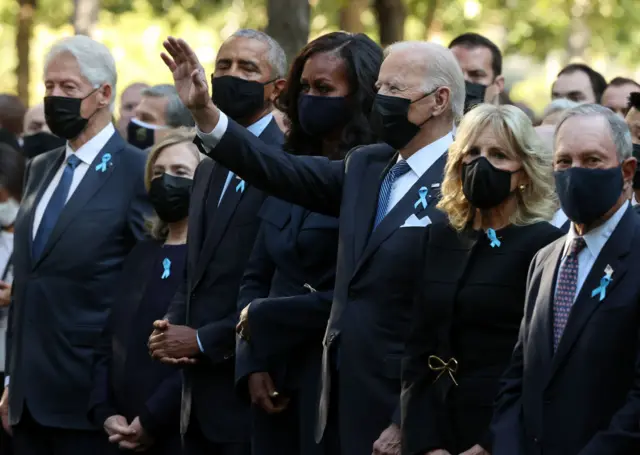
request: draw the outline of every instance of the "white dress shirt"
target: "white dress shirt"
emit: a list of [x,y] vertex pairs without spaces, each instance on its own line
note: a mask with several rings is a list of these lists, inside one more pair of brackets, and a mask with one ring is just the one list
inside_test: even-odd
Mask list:
[[[6,274],[4,278],[4,282],[11,284],[13,280],[13,276],[11,268],[7,270],[9,260],[11,257],[13,250],[13,244],[14,234],[11,232],[0,230],[0,280]],[[5,372],[5,362],[6,348],[5,343],[7,324],[8,308],[2,308],[0,311],[0,371]]]
[[[578,254],[578,278],[574,303],[599,254],[619,223],[625,212],[629,206],[628,200],[603,224],[582,236],[586,244],[585,248]],[[572,240],[579,236],[575,231],[575,225],[572,223],[566,238],[563,254],[563,259],[568,254]],[[602,276],[606,272],[602,270]]]
[[65,159],[49,184],[38,204],[35,211],[32,235],[34,239],[46,208],[53,194],[61,179],[64,170],[67,165],[67,160],[70,155],[74,153],[81,161],[75,169],[71,185],[67,196],[66,203],[70,199],[89,169],[94,160],[104,147],[115,132],[113,124],[109,123],[105,128],[76,151],[75,153],[67,141]]
[[[385,215],[386,216],[393,208],[408,192],[418,180],[448,149],[453,142],[453,135],[451,132],[432,143],[424,147],[416,152],[406,160],[409,165],[411,170],[398,178],[392,185],[389,201]],[[397,162],[404,159],[399,154]]]
[[[259,137],[269,124],[273,118],[273,115],[270,113],[253,124],[247,127],[246,129],[257,137]],[[218,204],[220,204],[225,193],[230,183],[234,176],[233,172],[229,171],[227,178],[219,199]],[[198,134],[202,141],[202,134],[198,128]],[[225,132],[226,130],[226,125],[228,125],[228,118],[225,124]],[[226,115],[221,112],[221,116]],[[218,124],[219,126],[221,122],[219,120]],[[204,139],[203,142],[204,145]]]
[[[197,134],[202,141],[204,147],[210,149],[215,147],[219,142],[226,131],[228,124],[228,119],[226,115],[220,111],[220,118],[217,125],[211,133],[204,133],[197,127]],[[273,118],[273,114],[269,113],[253,124],[247,127],[247,130],[257,137],[259,137],[269,124]],[[235,174],[231,171],[229,171],[222,191],[218,203],[219,206],[227,189]],[[198,334],[196,330],[196,337],[198,346],[201,352],[204,352],[204,350]]]

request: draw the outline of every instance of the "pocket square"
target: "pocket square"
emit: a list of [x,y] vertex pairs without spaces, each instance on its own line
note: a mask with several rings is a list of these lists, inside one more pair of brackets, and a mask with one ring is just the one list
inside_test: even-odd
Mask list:
[[425,227],[431,224],[431,219],[427,216],[420,218],[417,217],[416,214],[412,214],[404,223],[401,227],[401,228],[412,227]]

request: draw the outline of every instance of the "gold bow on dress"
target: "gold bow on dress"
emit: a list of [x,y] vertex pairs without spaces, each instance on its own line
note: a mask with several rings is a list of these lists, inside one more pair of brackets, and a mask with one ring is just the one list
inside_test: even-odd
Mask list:
[[446,372],[447,372],[456,386],[458,385],[457,381],[455,380],[454,373],[456,373],[458,368],[458,362],[455,358],[451,358],[446,362],[439,357],[434,355],[430,355],[428,359],[428,365],[431,370],[439,373],[434,382],[434,383]]

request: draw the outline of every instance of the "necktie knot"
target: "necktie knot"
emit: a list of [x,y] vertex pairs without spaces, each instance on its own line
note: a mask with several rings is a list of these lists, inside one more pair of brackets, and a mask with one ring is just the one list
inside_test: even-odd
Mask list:
[[586,243],[583,237],[576,237],[571,242],[568,255],[572,257],[576,256],[586,247]]
[[389,173],[391,178],[396,179],[405,174],[411,169],[409,165],[406,161],[407,160],[400,160],[390,169]]
[[67,159],[67,165],[73,170],[75,170],[78,165],[82,162],[75,154],[71,154]]

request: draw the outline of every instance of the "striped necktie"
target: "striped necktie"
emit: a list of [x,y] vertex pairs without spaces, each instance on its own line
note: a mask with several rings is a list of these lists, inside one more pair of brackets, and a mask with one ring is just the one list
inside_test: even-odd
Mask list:
[[380,188],[378,202],[377,212],[375,220],[374,230],[386,216],[393,185],[397,179],[411,170],[411,169],[406,160],[400,160],[391,168],[385,177]]

